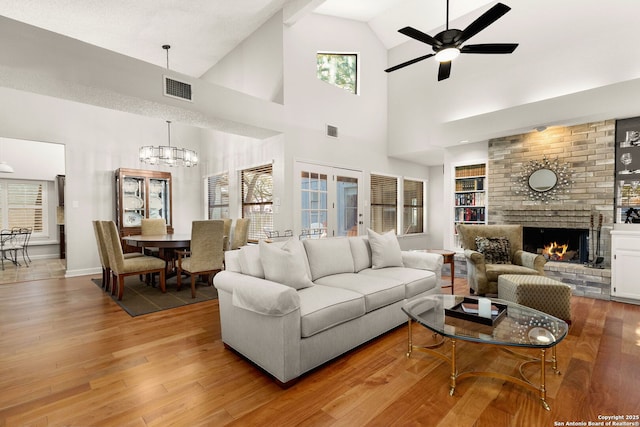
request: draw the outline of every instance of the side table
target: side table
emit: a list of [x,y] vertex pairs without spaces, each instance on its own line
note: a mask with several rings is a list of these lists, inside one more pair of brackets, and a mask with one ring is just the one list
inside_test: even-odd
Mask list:
[[450,264],[451,274],[451,285],[443,285],[442,288],[450,287],[452,296],[454,293],[455,263],[454,258],[456,252],[451,250],[441,249],[425,249],[421,250],[417,250],[423,252],[439,254],[443,256],[444,262],[446,264]]

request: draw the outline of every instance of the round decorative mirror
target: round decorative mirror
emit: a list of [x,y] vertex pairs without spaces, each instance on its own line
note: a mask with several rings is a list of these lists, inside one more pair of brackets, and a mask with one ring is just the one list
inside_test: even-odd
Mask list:
[[572,171],[567,163],[561,164],[558,159],[550,160],[545,157],[541,160],[533,160],[522,165],[522,171],[516,180],[516,184],[514,189],[516,194],[521,194],[535,202],[550,203],[548,202],[562,199],[561,195],[568,193],[570,187],[573,182],[572,177]]
[[538,192],[545,192],[550,190],[556,186],[557,182],[557,175],[553,170],[549,169],[539,169],[530,174],[528,180],[528,184],[531,189]]

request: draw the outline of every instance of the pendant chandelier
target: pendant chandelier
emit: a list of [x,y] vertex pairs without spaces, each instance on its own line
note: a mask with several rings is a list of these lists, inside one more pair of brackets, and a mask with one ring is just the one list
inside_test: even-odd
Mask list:
[[[142,163],[154,165],[182,166],[187,167],[197,166],[198,162],[198,156],[196,151],[189,149],[171,146],[171,121],[167,121],[168,135],[168,145],[148,146],[142,146],[139,150],[139,158]],[[170,46],[168,45],[161,46],[167,53],[167,70],[169,67],[169,62],[168,53]]]
[[150,146],[142,146],[139,151],[139,158],[141,162],[153,165],[181,166],[188,167],[197,166],[198,162],[198,156],[196,151],[189,149],[171,146],[171,121],[167,121],[168,133],[168,145]]

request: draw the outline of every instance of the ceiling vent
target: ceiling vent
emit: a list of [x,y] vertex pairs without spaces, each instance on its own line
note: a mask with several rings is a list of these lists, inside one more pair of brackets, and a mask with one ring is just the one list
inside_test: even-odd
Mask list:
[[188,101],[192,102],[192,89],[191,84],[171,78],[167,76],[163,76],[164,78],[164,95],[170,97]]
[[330,125],[327,125],[326,128],[326,135],[330,137],[337,138],[338,136],[338,127]]

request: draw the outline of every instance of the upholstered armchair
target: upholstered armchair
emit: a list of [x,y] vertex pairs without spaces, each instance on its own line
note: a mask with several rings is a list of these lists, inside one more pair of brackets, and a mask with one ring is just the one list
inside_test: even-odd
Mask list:
[[546,261],[544,256],[523,251],[523,227],[519,225],[477,225],[457,224],[457,230],[467,263],[467,278],[471,292],[481,295],[498,293],[498,277],[502,274],[544,275],[544,265]]

